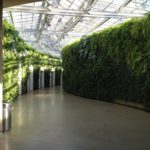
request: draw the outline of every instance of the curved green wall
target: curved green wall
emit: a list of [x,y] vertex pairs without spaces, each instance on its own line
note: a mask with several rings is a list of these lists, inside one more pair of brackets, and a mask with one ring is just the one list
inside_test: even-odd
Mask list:
[[117,99],[130,102],[139,103],[144,105],[147,110],[150,105],[150,40],[150,15],[147,15],[141,18],[136,18],[115,27],[109,28],[100,32],[91,35],[86,37],[63,48],[62,55],[64,72],[63,73],[63,85],[65,90],[74,94],[86,97],[91,98],[108,101],[113,101]]
[[[25,43],[13,26],[9,24],[5,19],[3,22],[3,96],[4,102],[10,102],[14,100],[18,95],[18,88],[19,88],[18,84],[19,64],[21,64],[22,68],[22,93],[26,93],[27,91],[27,77],[29,73],[29,65],[33,65],[35,69],[41,66],[43,66],[50,69],[51,68],[61,66],[61,62],[59,58],[55,58],[51,56],[40,53],[35,50],[30,46]],[[38,81],[34,83],[38,83]]]

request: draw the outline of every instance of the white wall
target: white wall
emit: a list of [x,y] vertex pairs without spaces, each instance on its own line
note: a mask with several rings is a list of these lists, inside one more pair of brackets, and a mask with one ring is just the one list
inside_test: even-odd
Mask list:
[[29,90],[32,91],[33,89],[33,65],[30,65],[29,67],[30,71],[29,80]]
[[60,85],[63,85],[63,70],[61,70],[60,81]]

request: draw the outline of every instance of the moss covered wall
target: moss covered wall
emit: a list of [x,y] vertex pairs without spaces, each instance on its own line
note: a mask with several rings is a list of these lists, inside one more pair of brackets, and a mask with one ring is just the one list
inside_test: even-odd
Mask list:
[[49,68],[61,66],[61,62],[59,58],[55,58],[51,56],[40,53],[35,50],[30,46],[25,43],[19,36],[18,32],[14,29],[14,27],[4,20],[3,23],[3,58],[4,56],[3,63],[3,82],[4,86],[3,91],[3,97],[5,102],[12,101],[18,96],[18,80],[19,68],[19,64],[21,64],[22,68],[22,93],[26,93],[27,91],[27,79],[29,72],[29,65],[33,65],[35,69],[41,67],[39,66],[43,66]]
[[64,70],[63,75],[63,81],[64,89],[69,92],[73,93],[77,95],[108,101],[113,101],[116,99],[121,99],[122,101],[126,101],[143,104],[147,110],[150,106],[150,93],[149,95],[150,87],[150,15],[147,15],[141,18],[135,18],[121,25],[115,27],[109,28],[100,32],[95,33],[85,38],[64,47],[62,52],[63,66]]

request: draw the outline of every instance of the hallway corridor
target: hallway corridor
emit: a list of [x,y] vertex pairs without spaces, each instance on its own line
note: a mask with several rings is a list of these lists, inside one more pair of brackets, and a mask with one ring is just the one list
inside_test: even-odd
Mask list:
[[30,94],[26,94],[18,97],[18,98],[12,107],[12,128],[10,132],[0,133],[0,150],[150,150],[150,114],[141,110],[115,104],[99,101],[82,98],[69,94],[65,92],[59,87],[54,87],[52,88],[44,89],[31,92]]

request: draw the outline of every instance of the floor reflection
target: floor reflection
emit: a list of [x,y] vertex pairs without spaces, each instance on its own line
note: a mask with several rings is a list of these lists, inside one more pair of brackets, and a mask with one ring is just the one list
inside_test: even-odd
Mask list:
[[127,107],[99,101],[87,99],[72,95],[65,92],[59,87],[53,87],[55,88],[44,89],[38,90],[18,97],[17,101],[13,104],[12,111],[12,128],[10,132],[0,133],[0,150],[113,150],[134,150],[138,149],[145,150],[150,150],[150,145],[149,141],[150,137],[150,114],[143,111]]

